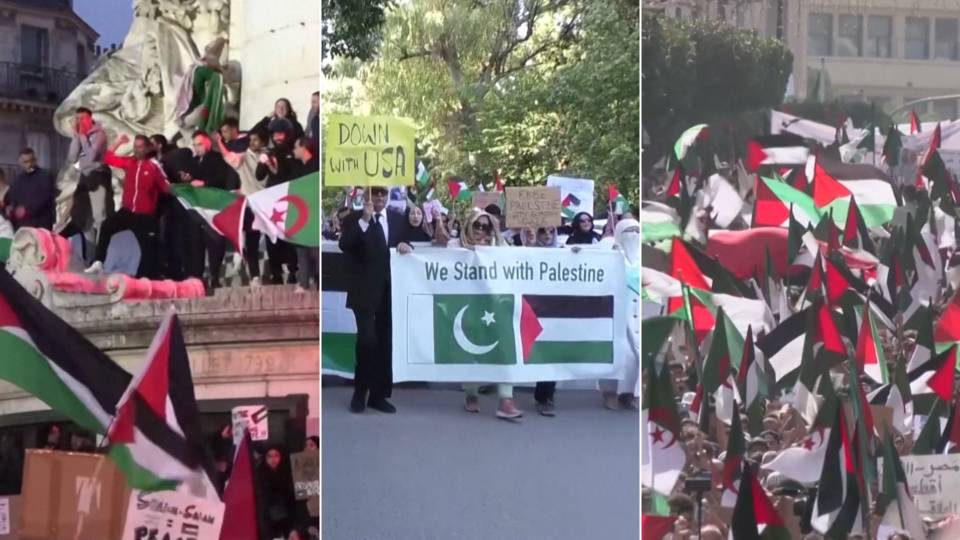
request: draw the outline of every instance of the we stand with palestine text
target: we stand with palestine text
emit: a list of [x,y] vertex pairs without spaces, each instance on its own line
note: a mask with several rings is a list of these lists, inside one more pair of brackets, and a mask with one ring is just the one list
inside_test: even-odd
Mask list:
[[451,279],[457,281],[483,281],[503,279],[513,281],[529,281],[534,280],[556,282],[602,283],[606,272],[601,268],[595,268],[586,263],[581,263],[575,266],[566,266],[561,263],[551,264],[547,262],[540,262],[537,269],[530,263],[525,261],[510,265],[499,266],[495,261],[489,265],[476,265],[463,262],[457,262],[451,267],[435,262],[425,262],[424,269],[427,281],[447,281]]

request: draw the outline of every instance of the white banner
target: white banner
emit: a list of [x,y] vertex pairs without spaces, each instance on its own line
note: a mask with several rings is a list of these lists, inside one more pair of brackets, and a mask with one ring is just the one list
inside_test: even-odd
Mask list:
[[243,436],[243,430],[246,426],[252,441],[261,441],[268,440],[269,436],[268,421],[268,411],[265,405],[255,405],[253,406],[240,406],[232,408],[232,421],[234,445],[239,446]]
[[593,216],[594,214],[594,180],[553,176],[548,176],[547,183],[548,187],[555,186],[560,188],[561,206],[561,212],[563,217],[571,219],[579,212],[586,212]]
[[447,248],[421,248],[408,255],[392,254],[393,381],[472,382],[522,383],[549,380],[620,378],[626,353],[626,283],[623,256],[614,250],[580,250],[542,248],[482,247],[475,250]]
[[[960,479],[960,455],[948,454],[946,455],[906,455],[900,457],[910,492],[922,515],[940,517],[958,513],[960,509],[960,495],[955,488]],[[881,483],[883,480],[883,462],[881,458],[878,462]]]
[[174,491],[146,492],[133,490],[130,495],[122,540],[142,540],[172,538],[187,540],[219,540],[223,520],[224,506],[223,502],[197,498]]

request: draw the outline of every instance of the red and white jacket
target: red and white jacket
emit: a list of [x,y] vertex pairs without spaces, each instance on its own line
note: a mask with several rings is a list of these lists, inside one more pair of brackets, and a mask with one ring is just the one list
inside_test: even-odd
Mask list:
[[121,157],[110,151],[106,151],[105,160],[107,165],[124,170],[125,174],[122,197],[122,207],[139,214],[155,215],[157,203],[160,193],[170,193],[170,185],[160,164],[154,159],[137,160],[133,157]]

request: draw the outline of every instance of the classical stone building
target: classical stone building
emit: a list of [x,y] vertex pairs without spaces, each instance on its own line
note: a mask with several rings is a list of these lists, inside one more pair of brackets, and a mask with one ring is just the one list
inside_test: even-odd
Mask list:
[[[956,2],[939,0],[726,0],[644,0],[644,8],[660,9],[670,16],[722,18],[737,27],[754,29],[766,37],[778,37],[784,40],[794,56],[792,94],[801,99],[812,94],[820,71],[826,72],[822,80],[830,81],[825,95],[829,99],[873,102],[889,111],[913,100],[930,97],[960,94],[960,14]],[[927,120],[945,120],[958,118],[958,99],[945,99],[917,105],[914,109]]]
[[28,146],[34,149],[42,167],[58,169],[65,158],[70,141],[58,135],[53,126],[53,113],[57,106],[88,72],[94,59],[97,33],[73,11],[72,0],[0,0],[0,167],[8,174],[15,172],[19,149]]

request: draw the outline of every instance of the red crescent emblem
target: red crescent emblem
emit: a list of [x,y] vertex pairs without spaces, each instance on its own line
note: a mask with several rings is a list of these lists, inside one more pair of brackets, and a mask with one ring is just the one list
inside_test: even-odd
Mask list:
[[293,205],[297,211],[297,219],[290,227],[285,229],[284,234],[287,238],[295,235],[304,228],[308,221],[309,217],[309,209],[302,197],[295,195],[287,195],[277,200],[275,204],[287,201],[288,205]]

